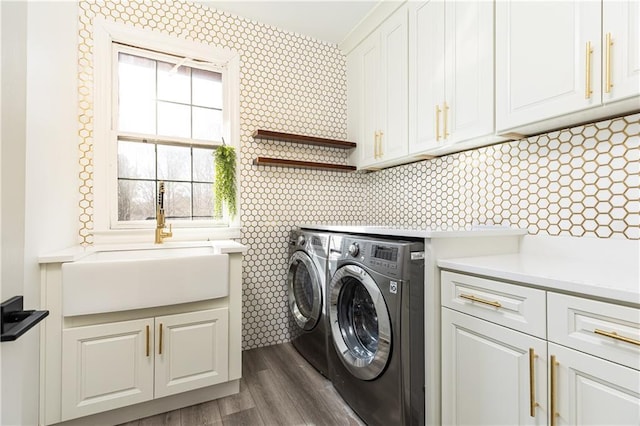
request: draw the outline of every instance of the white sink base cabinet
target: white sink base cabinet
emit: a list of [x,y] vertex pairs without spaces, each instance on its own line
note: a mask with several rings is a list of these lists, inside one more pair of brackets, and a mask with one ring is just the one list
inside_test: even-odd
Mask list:
[[[41,328],[41,357],[40,424],[117,424],[238,393],[241,373],[241,271],[242,253],[229,253],[229,293],[226,297],[183,304],[117,312],[67,317],[63,317],[61,263],[41,264],[41,289],[42,305],[51,312],[49,319]],[[159,339],[162,327],[162,347]]]

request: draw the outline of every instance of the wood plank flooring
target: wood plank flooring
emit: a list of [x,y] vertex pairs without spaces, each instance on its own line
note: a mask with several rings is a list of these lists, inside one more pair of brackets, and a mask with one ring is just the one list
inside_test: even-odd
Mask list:
[[243,351],[243,377],[240,383],[240,393],[224,398],[127,423],[121,426],[230,426],[245,425],[249,426],[272,425],[284,426],[291,425],[346,425],[360,426],[364,424],[335,391],[330,382],[305,361],[290,343]]

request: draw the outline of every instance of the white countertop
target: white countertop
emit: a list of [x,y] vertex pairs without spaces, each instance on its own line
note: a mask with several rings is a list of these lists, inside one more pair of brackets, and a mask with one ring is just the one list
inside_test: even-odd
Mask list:
[[232,240],[216,240],[212,241],[185,241],[167,242],[162,244],[144,243],[120,244],[114,244],[84,247],[76,246],[39,256],[39,264],[53,263],[75,262],[93,253],[104,251],[143,250],[151,250],[167,248],[209,247],[213,247],[219,254],[245,253],[248,248],[244,245]]
[[592,238],[569,238],[553,237],[537,238],[533,236],[523,237],[523,243],[519,253],[512,254],[446,259],[439,259],[437,263],[441,268],[517,282],[550,290],[555,290],[634,304],[640,306],[640,240],[607,240]]
[[382,226],[339,225],[302,224],[299,228],[341,233],[389,236],[413,238],[449,238],[462,237],[508,235],[526,235],[527,231],[523,229],[500,226],[476,226],[464,228],[439,229],[409,228],[401,228]]

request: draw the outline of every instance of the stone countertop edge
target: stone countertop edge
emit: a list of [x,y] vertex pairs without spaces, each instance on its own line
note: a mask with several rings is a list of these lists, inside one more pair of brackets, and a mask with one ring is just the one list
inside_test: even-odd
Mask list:
[[476,226],[458,229],[411,229],[382,226],[339,225],[302,224],[297,227],[303,229],[342,233],[369,235],[389,236],[415,238],[443,238],[472,237],[476,236],[480,237],[514,235],[526,235],[528,230],[502,226]]

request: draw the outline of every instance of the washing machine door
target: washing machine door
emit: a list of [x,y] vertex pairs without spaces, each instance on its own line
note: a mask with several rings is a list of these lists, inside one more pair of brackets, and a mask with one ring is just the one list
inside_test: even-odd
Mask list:
[[361,267],[354,265],[345,265],[336,271],[329,286],[329,314],[333,343],[342,362],[351,374],[363,380],[373,380],[383,372],[389,360],[391,345],[391,330],[389,313],[383,296],[373,278]]
[[302,330],[308,331],[314,328],[317,324],[319,320],[322,306],[322,285],[319,274],[310,257],[305,253],[301,251],[296,251],[290,258],[288,272],[288,289],[289,305],[290,311],[295,322]]

